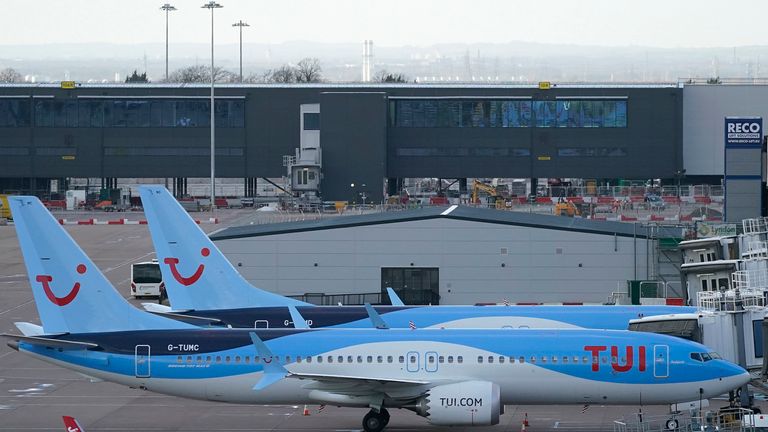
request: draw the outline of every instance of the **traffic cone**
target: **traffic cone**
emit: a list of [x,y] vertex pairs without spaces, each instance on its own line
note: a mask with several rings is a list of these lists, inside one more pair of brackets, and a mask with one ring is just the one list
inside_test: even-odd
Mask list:
[[307,406],[308,405],[304,405],[303,414],[303,416],[310,416],[310,412]]

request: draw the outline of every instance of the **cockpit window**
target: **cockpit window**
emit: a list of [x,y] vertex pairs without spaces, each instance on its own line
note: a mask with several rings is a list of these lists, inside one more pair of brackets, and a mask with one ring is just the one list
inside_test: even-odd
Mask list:
[[690,356],[693,360],[701,362],[705,362],[713,360],[721,359],[722,357],[718,354],[715,352],[710,352],[708,353],[691,353]]

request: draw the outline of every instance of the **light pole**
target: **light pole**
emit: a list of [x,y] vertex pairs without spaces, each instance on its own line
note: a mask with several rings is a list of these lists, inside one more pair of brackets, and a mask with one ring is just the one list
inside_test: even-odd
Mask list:
[[239,47],[240,51],[239,52],[240,56],[239,61],[239,82],[241,83],[243,82],[242,61],[242,35],[243,27],[248,27],[250,25],[240,20],[236,23],[232,24],[233,27],[239,27]]
[[211,13],[211,73],[210,118],[210,139],[211,143],[210,156],[211,187],[210,200],[211,212],[213,215],[215,208],[215,114],[214,87],[215,78],[214,63],[214,9],[224,7],[212,0],[200,7],[210,9]]
[[165,81],[167,82],[169,76],[168,59],[168,55],[169,25],[169,12],[177,9],[168,3],[165,3],[160,9],[165,11],[166,17],[166,23],[165,27],[166,33],[165,68]]

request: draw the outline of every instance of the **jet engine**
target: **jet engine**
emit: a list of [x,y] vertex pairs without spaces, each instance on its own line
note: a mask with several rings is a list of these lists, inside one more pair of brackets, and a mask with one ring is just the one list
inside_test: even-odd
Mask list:
[[499,423],[499,417],[503,413],[500,401],[500,390],[497,384],[485,381],[467,381],[457,383],[437,386],[431,389],[413,405],[408,407],[420,415],[426,417],[431,424],[447,426],[478,426],[495,425]]

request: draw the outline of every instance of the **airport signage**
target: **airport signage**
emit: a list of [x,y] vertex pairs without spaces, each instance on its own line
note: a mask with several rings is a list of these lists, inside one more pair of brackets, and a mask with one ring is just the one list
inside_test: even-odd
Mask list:
[[696,225],[697,238],[719,237],[730,236],[737,236],[737,224],[729,223],[723,223],[719,224],[702,222],[698,222]]
[[552,88],[551,82],[547,81],[541,81],[543,82],[539,82],[538,86],[540,90],[548,90]]
[[74,81],[61,81],[60,86],[63,89],[74,89],[77,87],[77,83]]
[[725,117],[725,147],[746,145],[751,146],[761,146],[763,137],[762,126],[762,117]]

